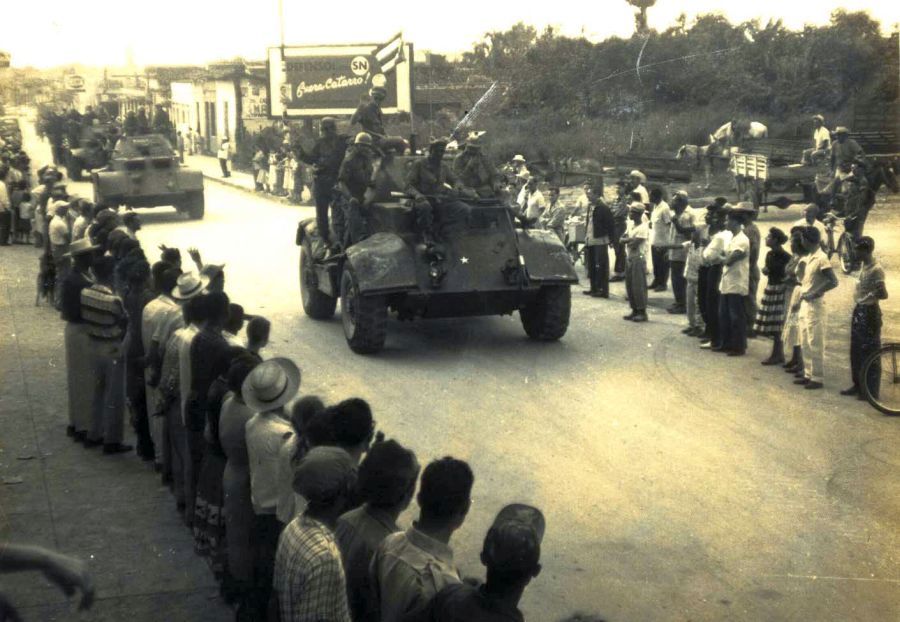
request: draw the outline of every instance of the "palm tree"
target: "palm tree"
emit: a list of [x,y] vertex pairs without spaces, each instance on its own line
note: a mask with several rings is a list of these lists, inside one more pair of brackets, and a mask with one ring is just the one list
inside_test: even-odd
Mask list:
[[625,0],[631,5],[639,9],[639,12],[635,14],[636,28],[636,32],[639,34],[644,34],[649,30],[647,22],[647,9],[655,5],[656,0]]

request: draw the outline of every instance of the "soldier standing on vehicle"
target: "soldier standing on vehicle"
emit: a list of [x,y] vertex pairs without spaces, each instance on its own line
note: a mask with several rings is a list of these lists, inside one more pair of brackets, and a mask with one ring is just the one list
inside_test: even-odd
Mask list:
[[471,189],[481,198],[491,198],[497,196],[500,187],[497,171],[484,155],[480,137],[473,137],[467,141],[464,150],[455,158],[452,169],[463,187]]
[[365,233],[365,223],[362,211],[366,198],[366,191],[373,186],[376,154],[371,135],[361,131],[355,138],[353,146],[348,149],[338,172],[338,189],[342,196],[344,209],[335,211],[334,228],[337,239],[345,245],[353,244],[361,239]]
[[300,147],[300,159],[304,162],[313,166],[314,174],[314,182],[313,191],[316,210],[316,221],[319,234],[326,243],[334,244],[330,237],[329,224],[329,209],[334,199],[334,190],[345,154],[347,150],[346,137],[338,135],[336,121],[333,117],[324,117],[321,121],[320,126],[321,136],[316,141],[311,151],[307,153]]
[[457,178],[449,166],[442,161],[448,142],[447,138],[435,138],[429,143],[428,157],[415,161],[410,167],[406,182],[406,192],[413,197],[415,205],[416,225],[426,244],[433,244],[435,239],[434,222],[434,212],[435,208],[447,202],[441,200],[440,195],[446,195],[449,189],[458,186]]
[[359,124],[362,130],[372,137],[374,146],[380,148],[384,146],[389,146],[402,154],[404,150],[404,141],[400,138],[387,135],[384,127],[382,106],[388,94],[386,88],[379,86],[373,86],[370,91],[370,100],[359,106],[351,118],[351,125]]

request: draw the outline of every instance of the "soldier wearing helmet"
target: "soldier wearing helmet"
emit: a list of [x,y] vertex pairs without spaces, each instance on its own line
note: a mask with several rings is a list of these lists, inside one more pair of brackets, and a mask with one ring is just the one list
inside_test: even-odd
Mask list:
[[370,91],[370,99],[368,102],[361,104],[351,118],[351,124],[359,124],[364,132],[368,133],[373,139],[377,140],[386,137],[383,121],[382,105],[387,95],[387,91],[384,87],[378,86],[373,86]]
[[316,221],[319,234],[328,243],[333,245],[336,240],[331,240],[329,228],[329,208],[334,199],[334,189],[337,182],[341,167],[347,148],[347,137],[338,134],[336,122],[333,117],[324,117],[321,121],[320,126],[321,136],[316,141],[311,152],[306,152],[300,147],[300,159],[304,162],[313,166],[314,176],[314,199],[316,207]]
[[442,198],[450,189],[459,187],[458,181],[451,167],[443,162],[443,157],[449,140],[445,138],[434,138],[429,145],[428,154],[425,158],[417,160],[410,166],[406,181],[406,192],[414,199],[417,227],[422,236],[427,245],[434,242],[434,208],[443,202]]
[[338,241],[348,245],[359,241],[365,234],[365,223],[363,211],[366,201],[367,190],[374,186],[374,175],[377,154],[374,147],[372,136],[365,132],[361,132],[356,135],[353,145],[348,149],[339,169],[337,187],[343,199],[342,204],[344,208],[342,213],[335,212],[334,229]]

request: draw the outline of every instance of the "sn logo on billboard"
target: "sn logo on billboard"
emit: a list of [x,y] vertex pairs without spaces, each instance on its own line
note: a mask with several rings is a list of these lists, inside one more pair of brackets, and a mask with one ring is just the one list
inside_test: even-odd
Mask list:
[[363,56],[356,56],[351,60],[350,65],[351,71],[357,76],[362,76],[369,72],[370,65],[368,59]]

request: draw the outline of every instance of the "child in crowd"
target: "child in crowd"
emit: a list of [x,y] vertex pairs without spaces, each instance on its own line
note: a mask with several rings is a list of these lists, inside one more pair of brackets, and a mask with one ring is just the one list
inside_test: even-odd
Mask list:
[[287,150],[284,160],[284,179],[283,183],[284,195],[285,195],[292,199],[292,194],[295,163],[294,154]]
[[785,287],[786,268],[791,259],[791,255],[783,249],[783,245],[788,241],[787,235],[780,229],[772,227],[765,241],[769,250],[765,259],[765,265],[762,271],[768,280],[765,288],[761,306],[758,312],[755,324],[755,332],[762,337],[770,337],[774,340],[770,356],[761,363],[764,365],[774,365],[784,363],[784,353],[782,339],[782,333],[785,320]]
[[21,200],[18,205],[18,217],[16,223],[16,228],[14,241],[21,243],[28,244],[30,241],[32,229],[32,222],[34,214],[34,201],[33,196],[30,192],[26,191],[22,193]]
[[703,229],[695,229],[692,233],[690,242],[685,242],[688,252],[685,264],[686,294],[686,311],[688,326],[681,332],[692,337],[698,337],[705,332],[705,324],[701,316],[699,308],[699,273],[702,261],[703,244]]
[[785,286],[785,298],[788,302],[783,327],[782,338],[783,348],[791,348],[792,357],[784,366],[786,372],[791,373],[803,372],[804,366],[800,337],[799,314],[795,309],[800,297],[800,291],[799,284],[803,277],[806,252],[803,246],[800,227],[794,227],[791,231],[791,251],[793,255],[785,270],[785,277],[783,282]]
[[262,351],[269,342],[271,325],[268,319],[261,316],[254,316],[249,321],[246,328],[247,342],[247,349],[252,353],[264,358]]

